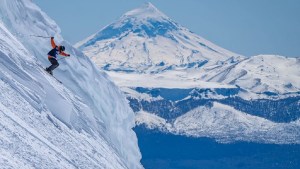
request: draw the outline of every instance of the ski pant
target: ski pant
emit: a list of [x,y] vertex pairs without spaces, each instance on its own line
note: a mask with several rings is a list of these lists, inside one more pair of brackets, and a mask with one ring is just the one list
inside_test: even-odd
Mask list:
[[48,69],[48,70],[52,71],[59,66],[59,65],[58,61],[54,58],[49,58],[48,60],[50,61],[52,65],[46,69]]

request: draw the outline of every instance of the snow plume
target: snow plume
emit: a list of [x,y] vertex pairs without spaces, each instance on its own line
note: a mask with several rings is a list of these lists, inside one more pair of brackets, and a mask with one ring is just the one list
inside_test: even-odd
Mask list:
[[[132,169],[143,168],[140,163],[141,155],[138,148],[136,135],[132,130],[134,123],[134,115],[122,93],[110,80],[105,73],[99,71],[87,57],[73,47],[61,37],[59,28],[53,20],[48,17],[45,13],[30,0],[0,0],[0,9],[0,98],[0,167],[18,168],[22,165],[27,168],[110,168],[117,169],[128,168]],[[66,48],[66,52],[71,54],[71,57],[59,61],[60,65],[54,72],[54,76],[62,81],[62,85],[42,69],[50,64],[47,58],[47,52],[51,49],[50,40],[49,36],[54,36],[57,44],[63,44]]]

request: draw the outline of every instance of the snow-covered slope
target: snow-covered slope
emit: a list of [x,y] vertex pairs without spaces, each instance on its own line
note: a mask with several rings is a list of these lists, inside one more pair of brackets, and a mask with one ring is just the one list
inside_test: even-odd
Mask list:
[[[107,77],[105,73],[99,71],[89,59],[62,39],[59,27],[30,0],[1,0],[0,6],[0,94],[0,166],[6,168],[18,168],[22,166],[26,168],[115,168],[142,168],[140,161],[141,156],[138,148],[136,135],[132,130],[134,123],[134,115],[122,93]],[[53,74],[64,83],[62,85],[55,80],[42,69],[49,65],[47,54],[51,47],[49,38],[35,37],[38,36],[55,36],[56,43],[65,45],[67,50],[71,57],[60,61],[60,65]]]
[[300,58],[291,58],[275,55],[257,55],[249,58],[229,67],[225,65],[218,68],[211,70],[208,68],[203,72],[205,77],[204,79],[208,81],[220,82],[230,84],[234,84],[251,91],[257,93],[262,93],[267,91],[281,94],[300,91],[300,73],[299,69],[300,65]]
[[75,46],[83,50],[86,54],[92,58],[98,66],[103,67],[109,70],[124,70],[137,72],[141,71],[145,72],[156,71],[160,69],[165,69],[172,65],[181,67],[185,67],[192,64],[197,65],[207,64],[205,63],[208,62],[214,63],[219,60],[225,60],[231,57],[237,57],[238,55],[219,47],[195,34],[173,21],[161,12],[150,3],[146,3],[141,7],[126,13],[117,21],[107,26],[97,33],[78,43]]
[[201,106],[194,109],[179,117],[172,121],[168,121],[158,116],[145,112],[138,112],[136,118],[137,124],[144,125],[148,128],[153,129],[158,129],[164,132],[168,132],[183,135],[198,137],[209,137],[216,138],[219,142],[249,141],[265,143],[286,144],[300,144],[300,125],[295,122],[287,123],[275,123],[266,119],[250,115],[246,113],[236,110],[229,106],[214,102],[212,107]]
[[[155,73],[131,73],[119,71],[106,71],[118,85],[126,87],[142,87],[159,88],[157,87],[166,88],[232,88],[238,86],[248,91],[249,91],[247,96],[242,93],[239,95],[245,99],[259,98],[264,96],[258,96],[258,94],[266,93],[281,94],[296,93],[300,91],[300,73],[299,69],[300,65],[300,58],[289,58],[281,56],[271,55],[257,55],[243,60],[236,63],[220,63],[219,65],[205,66],[202,68],[193,68],[181,69],[177,68]],[[248,94],[253,92],[252,96]]]

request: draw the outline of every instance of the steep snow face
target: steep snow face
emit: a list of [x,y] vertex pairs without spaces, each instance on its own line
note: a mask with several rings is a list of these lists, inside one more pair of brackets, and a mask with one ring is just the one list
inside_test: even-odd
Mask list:
[[119,20],[107,26],[97,33],[91,36],[85,40],[76,44],[75,46],[83,50],[83,52],[92,58],[98,66],[102,67],[108,70],[118,70],[140,72],[138,71],[148,72],[153,68],[157,68],[166,69],[170,66],[186,67],[192,63],[199,66],[200,65],[210,63],[214,63],[219,60],[225,60],[231,57],[237,57],[238,55],[219,47],[189,31],[166,16],[151,4],[147,3],[141,7],[125,13]]
[[[132,130],[134,123],[134,115],[122,93],[107,77],[105,73],[99,72],[92,62],[85,56],[62,39],[58,25],[29,0],[1,0],[0,5],[0,93],[0,143],[0,166],[10,168],[17,168],[21,166],[28,168],[76,168],[142,168],[140,161],[141,156],[138,148],[136,135]],[[60,60],[60,65],[54,72],[54,76],[64,83],[60,84],[42,69],[49,65],[47,58],[47,53],[51,48],[50,39],[35,36],[55,36],[57,44],[62,44],[66,46],[67,52],[71,54],[71,58]]]

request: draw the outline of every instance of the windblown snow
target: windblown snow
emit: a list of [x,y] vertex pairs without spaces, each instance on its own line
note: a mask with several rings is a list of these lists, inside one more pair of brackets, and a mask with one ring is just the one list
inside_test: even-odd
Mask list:
[[[30,0],[0,0],[0,7],[0,116],[0,168],[91,168],[132,169],[143,168],[140,163],[141,155],[137,143],[137,138],[132,129],[134,125],[134,113],[130,108],[125,97],[105,73],[99,71],[87,57],[73,47],[60,36],[60,30],[56,23],[43,12]],[[50,65],[47,59],[47,52],[51,49],[50,38],[35,37],[38,36],[54,36],[56,43],[64,45],[71,57],[59,61],[60,65],[54,72],[54,76],[62,81],[62,85],[42,69]]]

